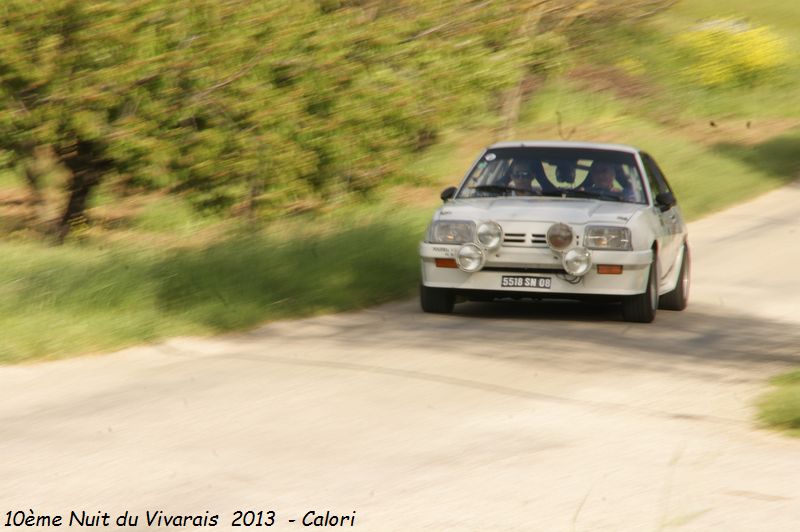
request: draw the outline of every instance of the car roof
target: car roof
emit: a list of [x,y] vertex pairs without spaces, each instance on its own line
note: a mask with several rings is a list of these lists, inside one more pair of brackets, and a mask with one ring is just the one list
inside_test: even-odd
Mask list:
[[507,148],[562,148],[585,149],[594,149],[635,153],[639,152],[638,148],[628,145],[604,143],[569,141],[503,141],[491,145],[486,149]]

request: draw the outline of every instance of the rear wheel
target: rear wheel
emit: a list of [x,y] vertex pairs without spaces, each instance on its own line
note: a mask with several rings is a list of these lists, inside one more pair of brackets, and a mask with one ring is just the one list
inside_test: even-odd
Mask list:
[[625,297],[622,302],[623,316],[625,320],[630,322],[649,323],[654,320],[658,306],[658,281],[657,258],[655,252],[653,254],[653,260],[649,269],[647,287],[644,293]]
[[682,311],[687,307],[690,287],[691,262],[688,244],[684,244],[683,249],[683,254],[679,276],[675,289],[662,296],[659,301],[659,308],[669,310]]
[[452,289],[428,287],[420,283],[420,303],[423,311],[431,313],[452,313],[455,302],[455,295]]

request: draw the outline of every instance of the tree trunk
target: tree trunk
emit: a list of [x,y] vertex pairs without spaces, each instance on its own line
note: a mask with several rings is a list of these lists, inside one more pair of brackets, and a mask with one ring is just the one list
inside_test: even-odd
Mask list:
[[30,195],[28,205],[31,210],[35,225],[39,225],[43,220],[42,212],[44,204],[44,197],[41,190],[40,176],[38,172],[33,166],[31,162],[26,162],[24,169],[25,177],[28,187]]
[[63,243],[71,230],[74,224],[83,218],[91,191],[100,181],[99,176],[93,173],[84,171],[73,174],[70,180],[69,189],[69,197],[62,216],[58,224],[56,237],[59,245]]
[[59,245],[63,243],[76,222],[83,218],[91,192],[101,181],[102,177],[111,166],[111,162],[101,156],[101,148],[96,143],[89,141],[79,141],[70,149],[61,155],[60,160],[72,173],[68,186],[69,197],[65,208],[56,228],[56,238]]
[[525,81],[525,75],[522,75],[516,86],[508,91],[505,95],[502,107],[503,109],[504,122],[502,135],[504,140],[513,138],[515,136],[516,126],[518,122],[523,93],[523,85]]

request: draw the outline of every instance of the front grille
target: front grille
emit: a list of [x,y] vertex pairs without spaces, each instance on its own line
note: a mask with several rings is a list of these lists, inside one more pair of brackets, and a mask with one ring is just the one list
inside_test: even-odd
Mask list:
[[504,233],[504,244],[524,244],[526,241],[526,237],[525,233]]
[[480,271],[488,271],[512,273],[535,274],[562,274],[566,273],[564,269],[558,267],[546,268],[529,268],[516,266],[514,267],[493,267],[487,266]]
[[545,234],[540,234],[532,233],[534,234],[520,233],[504,233],[503,244],[507,246],[522,247],[547,247],[546,236]]

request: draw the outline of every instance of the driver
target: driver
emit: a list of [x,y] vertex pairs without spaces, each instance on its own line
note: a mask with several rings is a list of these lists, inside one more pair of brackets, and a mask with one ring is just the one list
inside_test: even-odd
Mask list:
[[592,165],[586,178],[579,188],[582,190],[591,193],[596,193],[602,195],[610,195],[620,196],[619,192],[614,190],[614,182],[616,174],[613,165],[608,163],[595,161]]
[[[622,201],[631,202],[636,202],[636,195],[631,185],[628,177],[621,171],[618,176],[616,164],[594,161],[586,178],[579,188],[581,190],[602,196],[611,196],[617,198]],[[621,189],[614,185],[618,182]]]

